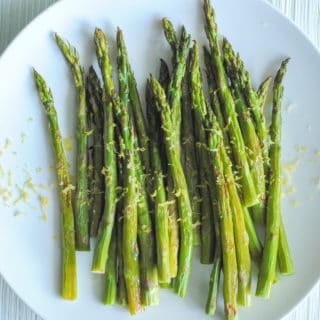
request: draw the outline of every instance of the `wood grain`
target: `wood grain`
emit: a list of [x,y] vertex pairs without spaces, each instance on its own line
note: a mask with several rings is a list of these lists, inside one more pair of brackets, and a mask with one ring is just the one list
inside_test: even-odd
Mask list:
[[[18,33],[27,24],[37,15],[56,1],[54,0],[0,0],[0,55],[7,46]],[[320,47],[320,0],[268,0],[277,8],[296,23],[308,36],[319,49]],[[0,320],[41,320],[41,318],[31,311],[14,293],[0,275]],[[320,283],[299,306],[289,315],[282,320],[320,320]]]

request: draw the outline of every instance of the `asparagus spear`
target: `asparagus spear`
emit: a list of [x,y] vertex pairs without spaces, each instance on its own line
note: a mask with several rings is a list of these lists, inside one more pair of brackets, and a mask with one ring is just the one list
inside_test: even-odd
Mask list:
[[[213,168],[210,164],[210,160],[214,162],[215,157],[214,153],[216,149],[215,143],[217,143],[217,140],[209,140],[211,144],[208,149],[208,161],[210,166],[208,174],[209,176],[209,184],[210,194],[212,201],[212,210],[214,230],[215,244],[214,257],[213,261],[213,265],[210,277],[209,290],[206,305],[206,313],[209,315],[214,315],[217,307],[218,294],[219,288],[220,278],[222,263],[221,231],[220,227],[220,223],[218,189]],[[213,129],[211,127],[207,122],[209,121],[203,120],[204,124],[208,132]],[[211,109],[209,108],[209,118],[211,118]]]
[[172,49],[173,55],[172,60],[174,66],[176,62],[177,49],[178,50],[179,48],[179,42],[175,31],[172,22],[167,18],[163,18],[162,21],[163,28],[166,39]]
[[124,268],[123,245],[123,232],[124,210],[124,198],[126,194],[124,183],[124,176],[125,154],[124,155],[125,145],[120,146],[121,142],[123,145],[123,140],[120,132],[119,127],[116,127],[116,136],[119,137],[116,141],[117,148],[117,158],[118,164],[117,168],[118,174],[118,199],[116,213],[116,217],[117,241],[117,249],[118,272],[118,280],[117,301],[119,305],[126,306],[127,304],[127,293],[125,280],[124,273]]
[[276,270],[277,256],[279,244],[279,233],[281,221],[281,125],[282,121],[281,112],[281,108],[283,93],[283,87],[282,82],[286,71],[286,67],[289,59],[283,61],[275,79],[273,93],[273,102],[272,121],[270,131],[271,144],[269,153],[270,159],[269,177],[266,222],[266,229],[263,254],[261,266],[259,272],[256,294],[258,296],[269,298]]
[[[242,73],[242,78],[244,78],[242,84],[244,92],[248,92],[248,101],[258,104],[257,98],[260,102],[260,112],[263,119],[263,106],[264,106],[269,86],[272,79],[271,77],[266,78],[259,88],[257,96],[251,86],[251,81],[248,73],[244,69],[243,63],[238,56],[238,64],[240,60],[240,62]],[[290,252],[287,238],[283,222],[281,217],[280,223],[279,246],[279,251],[278,255],[280,272],[282,274],[289,275],[294,273],[294,268],[293,263]],[[258,205],[251,208],[251,213],[256,221],[263,225],[264,222],[264,217],[260,215],[264,210],[263,202],[261,205]],[[263,137],[262,133],[267,134],[268,130],[264,129],[265,125],[260,123],[257,127],[257,132]],[[266,153],[264,156],[265,167],[265,171],[269,171],[269,157]],[[268,139],[266,136],[265,141],[266,151],[268,148]]]
[[[158,278],[155,260],[155,244],[153,232],[153,228],[149,210],[148,198],[146,190],[145,172],[144,174],[139,154],[140,153],[134,152],[137,184],[138,212],[138,234],[140,250],[140,271],[142,294],[142,303],[146,306],[159,304],[159,293]],[[118,58],[118,69],[120,94],[120,98],[124,105],[124,108],[120,114],[119,120],[124,116],[120,115],[128,112],[130,101],[127,94],[130,93],[130,79],[129,75],[131,74],[131,81],[133,81],[133,74],[130,70],[126,49],[124,44],[122,32],[119,28],[117,34]],[[148,137],[145,126],[138,92],[136,92],[134,102],[132,104],[136,122],[140,124],[137,129],[141,137]],[[149,153],[149,137],[145,140],[146,153]],[[148,170],[150,170],[150,160],[148,155],[147,161]],[[132,127],[132,123],[128,123],[128,127]],[[137,140],[134,146],[138,147]],[[136,85],[132,85],[134,86],[136,91]]]
[[179,207],[180,230],[181,244],[180,244],[178,272],[174,289],[182,298],[186,295],[190,274],[192,261],[193,247],[193,236],[192,211],[186,180],[182,167],[179,149],[180,149],[179,141],[175,127],[176,124],[174,114],[171,114],[171,109],[167,101],[165,92],[157,80],[151,75],[151,85],[154,96],[156,100],[157,107],[160,111],[162,123],[162,128],[165,135],[166,143],[166,151],[170,167],[175,169],[171,171],[174,182],[175,189]]
[[207,108],[203,90],[202,78],[201,75],[199,61],[199,51],[197,42],[195,42],[191,52],[190,71],[190,87],[191,91],[192,107],[194,111],[195,123],[195,130],[197,149],[197,153],[199,164],[198,170],[199,170],[200,183],[201,205],[201,263],[209,264],[213,262],[214,250],[214,229],[213,225],[212,202],[210,195],[208,178],[209,176],[209,165],[207,147],[207,142],[205,130],[203,123],[203,119],[205,119],[207,112]]
[[238,304],[244,306],[249,306],[251,303],[251,262],[249,250],[249,240],[245,225],[244,216],[242,209],[242,205],[239,198],[236,185],[233,174],[231,161],[226,152],[223,142],[221,142],[221,160],[223,164],[223,170],[228,188],[230,205],[232,215],[234,231],[235,243],[237,257],[238,275]]
[[117,35],[117,42],[119,54],[122,56],[123,61],[126,65],[127,70],[128,74],[127,74],[129,93],[130,104],[133,115],[136,130],[138,138],[139,146],[141,153],[141,161],[143,166],[146,173],[149,174],[150,168],[149,137],[147,131],[147,127],[143,113],[139,94],[135,77],[133,72],[129,63],[127,51],[124,40],[123,36],[123,32],[118,28]]
[[251,206],[255,204],[259,201],[257,193],[251,174],[245,150],[245,146],[238,121],[234,102],[229,88],[222,61],[218,38],[217,28],[214,11],[210,4],[210,0],[204,0],[204,10],[206,22],[205,29],[210,46],[212,61],[212,65],[214,69],[214,74],[218,90],[219,97],[224,111],[224,119],[227,124],[228,122],[229,136],[234,157],[236,162],[236,167],[240,174],[239,175],[241,185],[241,189],[244,203],[247,206]]
[[[181,80],[181,94],[178,91],[176,95],[172,94],[173,98],[172,103],[177,105],[172,108],[177,110],[176,115],[176,119],[177,125],[176,129],[179,137],[183,146],[183,165],[186,173],[187,171],[186,178],[192,205],[194,232],[194,245],[198,245],[201,243],[200,228],[200,195],[198,189],[198,183],[197,164],[195,148],[194,133],[194,124],[192,118],[192,113],[190,105],[190,100],[188,80],[188,72],[186,71],[182,80],[177,78],[177,86]],[[185,41],[188,41],[186,31],[183,26],[180,43],[177,37],[176,33],[172,24],[167,18],[162,19],[165,36],[173,52],[172,62],[174,67],[180,64],[177,58],[179,59],[179,49],[183,46]],[[174,79],[168,83],[167,95],[170,96]],[[186,56],[182,59],[186,59],[186,65],[188,65],[188,55],[186,52]],[[179,95],[181,95],[180,107],[178,104]],[[177,67],[177,72],[181,73]]]
[[[140,271],[142,294],[142,302],[144,306],[157,305],[159,304],[159,291],[158,276],[156,264],[156,249],[152,223],[149,210],[144,175],[140,161],[139,155],[136,152],[135,156],[135,160],[137,183],[138,209],[138,235],[140,251]],[[136,142],[134,146],[138,146]]]
[[117,299],[117,245],[116,245],[118,238],[117,240],[116,228],[114,228],[112,232],[112,236],[109,248],[109,251],[107,263],[105,276],[106,278],[106,284],[105,291],[104,304],[107,305],[114,305]]
[[257,95],[260,101],[260,109],[263,114],[263,109],[266,103],[268,92],[272,79],[273,78],[269,76],[263,81],[259,87],[258,92],[257,90]]
[[147,116],[149,124],[149,131],[151,146],[151,151],[153,183],[154,208],[155,214],[155,223],[156,243],[158,275],[160,284],[166,284],[171,283],[170,265],[169,256],[170,247],[169,246],[169,231],[168,208],[165,186],[164,182],[164,178],[159,150],[160,136],[160,118],[153,99],[149,81],[147,81],[146,94]]
[[243,61],[240,58],[239,53],[237,56],[237,64],[239,65],[240,77],[240,84],[244,95],[248,104],[250,110],[251,110],[257,131],[257,134],[260,140],[263,155],[266,167],[268,164],[268,132],[265,119],[262,111],[260,105],[260,100],[257,93],[252,86],[251,82],[251,78],[247,70],[245,69]]
[[104,188],[105,186],[102,171],[104,165],[103,138],[103,130],[104,124],[103,122],[104,114],[103,110],[102,91],[101,85],[97,75],[93,67],[91,65],[86,83],[87,91],[87,103],[89,111],[92,115],[92,126],[91,130],[93,131],[93,163],[92,163],[94,172],[93,185],[91,190],[92,202],[91,214],[90,233],[91,236],[97,236],[99,224],[104,210]]
[[139,252],[137,240],[138,232],[138,211],[137,204],[138,202],[136,189],[137,188],[134,153],[133,149],[135,144],[131,140],[131,146],[126,152],[126,161],[124,170],[125,184],[127,192],[124,203],[124,212],[123,235],[123,249],[124,274],[127,291],[127,296],[129,309],[131,314],[134,314],[141,310],[141,288],[139,258]]
[[105,196],[105,205],[103,214],[98,233],[97,241],[95,246],[91,270],[98,273],[105,273],[106,264],[108,259],[109,248],[114,227],[117,197],[116,186],[117,188],[117,163],[115,149],[115,133],[114,131],[115,125],[113,117],[113,107],[111,101],[105,106],[104,119],[104,138],[105,180],[106,189]]
[[170,81],[171,81],[169,68],[166,62],[162,59],[160,59],[160,65],[159,78],[159,82],[164,89],[167,94],[168,92],[168,90]]
[[282,216],[280,218],[279,243],[278,256],[279,270],[282,275],[292,275],[294,272],[294,266],[290,251],[285,229],[284,226]]
[[187,66],[187,70],[182,82],[182,94],[181,107],[182,111],[181,134],[181,141],[183,149],[182,155],[184,168],[185,173],[190,196],[193,214],[194,236],[194,244],[198,246],[201,242],[201,250],[202,263],[207,263],[210,258],[210,252],[209,259],[206,255],[209,250],[202,250],[203,240],[201,241],[200,227],[204,226],[204,223],[208,224],[210,222],[205,221],[201,224],[200,217],[201,200],[203,204],[206,200],[202,198],[200,196],[199,184],[202,189],[206,189],[206,185],[204,185],[199,181],[198,170],[198,165],[196,157],[196,147],[194,122],[192,108],[192,101],[189,87],[191,70],[190,69],[190,64],[188,61]]
[[[249,245],[250,253],[254,261],[259,265],[261,260],[262,254],[262,246],[257,234],[256,230],[248,210],[245,206],[242,206],[246,228],[249,238]],[[208,50],[204,48],[207,73],[208,84],[211,84],[210,92],[211,105],[217,121],[220,128],[224,126],[223,118],[221,112],[221,108],[216,89],[214,84],[213,73],[210,63],[210,54]],[[222,133],[223,135],[223,139],[225,147],[228,152],[229,146],[229,140],[224,129]]]
[[216,129],[209,131],[208,142],[208,146],[210,154],[210,161],[213,168],[216,181],[219,220],[222,251],[224,280],[223,282],[224,302],[226,319],[230,320],[237,319],[237,302],[238,280],[238,276],[236,254],[232,215],[230,206],[228,185],[225,180],[223,172],[224,168],[221,157],[221,149],[219,146],[221,143],[221,132]]
[[120,131],[121,131],[120,141],[121,153],[125,156],[125,161],[123,171],[124,187],[126,191],[124,202],[123,243],[123,251],[124,275],[126,284],[128,304],[129,308],[131,314],[135,314],[141,310],[140,270],[139,269],[139,252],[137,240],[138,229],[137,196],[137,187],[135,165],[135,156],[134,133],[129,125],[129,118],[124,104],[116,94],[112,77],[112,67],[109,56],[107,39],[101,29],[95,29],[95,41],[98,60],[102,73],[103,77],[106,97],[112,101],[114,111],[121,125]]
[[[166,185],[168,208],[169,230],[169,256],[170,272],[171,278],[175,278],[177,274],[178,270],[178,256],[180,240],[179,237],[178,210],[177,199],[174,190],[174,184],[168,163],[166,155],[165,144],[165,139],[164,134],[161,130],[160,135],[160,154],[162,157],[162,165],[165,175],[165,181]],[[160,69],[159,82],[164,89],[167,94],[170,81],[170,75],[168,66],[165,61],[161,59]],[[150,87],[152,85],[149,83]]]
[[[191,202],[193,213],[194,235],[194,244],[198,246],[201,242],[200,229],[200,194],[198,189],[199,181],[195,148],[194,124],[191,105],[191,99],[189,91],[189,75],[187,70],[183,78],[181,86],[182,86],[181,105],[181,141],[183,148],[182,156],[183,160],[182,162],[186,173],[186,178],[191,200]],[[173,54],[173,65],[176,65],[177,52],[179,49],[179,42],[172,24],[167,18],[163,18],[163,24],[164,32],[167,40],[171,47]],[[184,41],[185,31],[183,28],[181,41]],[[206,260],[206,257],[203,258],[203,264]],[[187,61],[187,66],[190,64]]]
[[54,104],[53,96],[45,81],[39,73],[34,69],[34,76],[40,99],[46,111],[49,123],[49,128],[56,159],[56,166],[58,182],[60,194],[61,218],[62,222],[62,263],[61,294],[64,299],[73,300],[77,299],[77,274],[76,268],[75,239],[74,214],[72,204],[72,193],[73,187],[70,180],[69,169],[62,143],[62,137],[59,128],[57,114]]
[[117,301],[119,305],[126,306],[127,304],[127,297],[125,280],[124,275],[123,242],[123,199],[122,199],[118,201],[118,205],[117,224],[117,250],[118,272],[117,293]]
[[211,60],[211,55],[207,48],[205,46],[204,48],[204,55],[206,68],[206,72],[207,82],[209,89],[209,95],[211,106],[211,107],[218,122],[219,126],[222,130],[223,134],[223,138],[225,146],[227,149],[228,153],[230,153],[230,147],[229,138],[227,134],[227,131],[228,125],[225,125],[223,117],[222,110],[217,91],[217,88],[214,77],[214,71],[211,64],[212,58]]
[[261,260],[263,249],[261,242],[259,238],[253,222],[248,209],[244,206],[242,206],[242,210],[243,212],[246,230],[249,238],[249,248],[250,254],[253,260],[259,268]]
[[[215,236],[215,248],[214,252],[213,265],[210,277],[209,290],[206,305],[206,313],[209,315],[214,315],[217,307],[217,303],[219,286],[221,269],[222,259],[221,239],[220,230],[220,225],[218,212],[219,208],[216,203],[213,213],[214,226]],[[217,195],[216,187],[212,185],[212,188],[216,190],[211,191],[211,195]]]
[[[157,101],[157,105],[162,109],[164,101],[168,108],[164,113],[172,112],[171,118],[168,113],[166,118],[170,118],[168,123],[163,126],[166,127],[171,122],[171,130],[175,131],[174,134],[175,138],[171,137],[170,139],[175,140],[173,147],[168,148],[168,141],[166,141],[166,148],[169,165],[173,181],[175,190],[179,195],[177,199],[179,210],[180,228],[181,243],[179,257],[179,265],[175,287],[175,291],[181,296],[185,296],[190,275],[190,271],[193,249],[189,247],[190,237],[188,237],[190,220],[189,214],[193,214],[189,210],[190,201],[184,174],[181,167],[181,147],[180,143],[181,139],[181,107],[182,81],[185,74],[186,66],[186,62],[189,54],[190,38],[183,27],[179,46],[173,58],[174,59],[172,77],[168,87],[168,104],[162,99],[162,104]],[[155,78],[151,83],[155,94],[155,86],[161,89],[162,98],[166,97],[165,93]],[[163,128],[164,134],[167,140],[169,135],[167,129]],[[176,161],[178,165],[178,172],[172,169],[177,167],[174,164]],[[176,151],[173,158],[173,148]],[[163,118],[163,112],[161,112],[161,118]],[[185,274],[181,271],[185,268]],[[172,216],[173,220],[176,217]]]
[[[181,108],[182,86],[182,82],[185,75],[187,59],[189,55],[191,38],[187,33],[184,27],[182,29],[180,42],[178,47],[174,55],[174,61],[172,77],[168,89],[168,101],[171,109],[172,115],[173,128],[176,132],[175,133],[177,138],[180,143],[181,139]],[[181,153],[181,147],[179,144],[177,152]]]
[[[173,113],[170,120],[172,123],[172,130],[175,130],[176,139],[174,148],[178,154],[176,155],[180,160],[181,156],[181,148],[180,144],[181,138],[181,96],[182,92],[181,87],[186,67],[186,61],[189,54],[190,38],[183,27],[179,45],[175,50],[175,47],[178,42],[172,26],[166,29],[166,23],[164,18],[163,22],[166,37],[173,50],[173,70],[171,79],[168,85],[167,93],[169,105],[169,111]],[[168,179],[171,185],[168,186],[169,194],[168,199],[169,203],[177,198],[179,214],[179,219],[185,215],[184,208],[186,204],[181,204],[181,199],[188,195],[181,197],[173,196],[172,192],[178,190],[174,175],[178,175],[172,169],[176,167],[170,167],[170,159],[167,151],[167,155],[169,164],[169,171],[170,175]],[[179,264],[181,265],[181,260],[188,261],[188,270],[190,267],[192,253],[191,250],[188,246],[185,237],[186,233],[185,232],[184,227],[180,227],[181,245],[182,249],[179,254]],[[178,278],[175,285],[175,290],[182,296],[186,294],[188,280],[189,278],[189,269],[184,280],[181,271],[183,267],[179,265],[177,273]],[[169,237],[174,240],[174,248],[178,248],[177,235],[174,201],[169,207],[169,211],[170,227],[172,222],[173,227],[169,232]],[[172,273],[174,276],[175,260],[175,255],[170,255],[171,259]],[[172,36],[170,36],[173,41],[169,41],[168,39],[168,34]],[[167,137],[167,131],[163,130],[165,137]],[[187,247],[189,252],[186,254],[185,250]],[[172,250],[172,254],[176,252],[176,250]],[[187,202],[190,202],[189,196]],[[165,144],[167,149],[167,141]],[[187,200],[183,199],[182,202]],[[167,35],[166,33],[169,30]]]
[[86,93],[84,71],[79,62],[79,56],[75,48],[64,42],[58,34],[55,34],[56,41],[67,62],[70,66],[73,76],[75,86],[77,90],[78,96],[77,127],[77,176],[75,200],[75,219],[76,241],[76,249],[82,251],[86,251],[90,249],[89,232],[89,227],[88,206],[87,202],[88,188],[87,163],[87,147],[88,139],[87,134],[88,130],[87,125],[87,114]]
[[255,213],[255,220],[262,224],[264,219],[264,205],[266,196],[265,193],[265,182],[264,161],[260,144],[260,140],[257,135],[254,123],[252,120],[251,116],[240,88],[240,77],[239,66],[237,63],[236,55],[231,45],[225,37],[223,43],[224,63],[226,72],[230,79],[235,101],[236,110],[237,112],[241,130],[243,135],[243,139],[246,145],[247,155],[252,176],[257,191],[259,195],[260,203],[256,206],[256,210],[252,211]]
[[[93,138],[91,134],[89,133],[93,133],[95,127],[94,122],[93,116],[93,112],[89,109],[87,115],[87,122],[89,134],[88,133],[88,147],[87,151],[88,165],[87,169],[88,179],[88,203],[89,221],[89,225],[91,225],[91,223],[93,216],[92,214],[93,210],[93,198],[94,194],[93,191],[95,188],[94,174],[93,159]],[[89,96],[88,89],[87,92],[87,98],[90,99]],[[87,101],[87,102],[89,106],[89,102]]]

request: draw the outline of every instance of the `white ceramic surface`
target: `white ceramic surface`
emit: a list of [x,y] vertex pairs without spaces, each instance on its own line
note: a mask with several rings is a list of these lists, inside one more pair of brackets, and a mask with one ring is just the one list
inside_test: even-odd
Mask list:
[[[8,138],[10,143],[2,149],[0,163],[4,170],[1,186],[12,190],[14,195],[8,206],[0,202],[0,272],[21,298],[32,308],[45,319],[95,318],[129,319],[127,312],[119,308],[106,308],[100,302],[103,286],[103,277],[90,274],[89,270],[91,254],[78,253],[79,279],[79,301],[71,303],[61,300],[59,296],[59,241],[53,239],[59,236],[59,210],[56,191],[51,185],[55,180],[55,175],[48,167],[53,164],[51,147],[45,117],[33,84],[31,66],[35,66],[44,76],[53,90],[56,100],[62,132],[65,137],[73,137],[74,129],[75,95],[68,69],[52,38],[52,31],[59,32],[79,49],[83,63],[87,68],[94,60],[93,31],[95,26],[101,26],[112,39],[111,43],[113,48],[116,25],[122,26],[133,66],[141,89],[148,74],[157,72],[159,57],[169,57],[170,51],[161,32],[160,17],[167,16],[177,25],[183,22],[195,38],[204,44],[205,38],[202,26],[202,11],[198,1],[192,0],[171,2],[167,0],[150,4],[148,0],[128,1],[77,1],[77,7],[72,0],[65,0],[54,6],[28,26],[6,51],[0,61],[0,114],[5,115],[0,118],[0,146],[5,145]],[[319,279],[320,261],[318,254],[320,247],[317,237],[320,220],[317,210],[319,206],[316,184],[319,173],[320,158],[317,154],[319,130],[317,118],[320,94],[317,88],[320,59],[318,52],[293,25],[265,3],[253,0],[216,0],[215,5],[221,33],[227,36],[244,59],[256,85],[267,75],[274,73],[281,59],[288,56],[292,57],[285,83],[285,95],[284,110],[291,104],[295,104],[291,112],[284,111],[283,153],[283,163],[299,160],[297,170],[293,175],[293,184],[297,192],[283,199],[283,211],[296,268],[296,276],[283,279],[274,287],[271,301],[255,299],[253,307],[240,310],[240,319],[279,319],[291,309],[311,288]],[[183,315],[184,319],[206,319],[203,310],[206,297],[210,267],[199,266],[196,256],[188,296],[184,301],[168,292],[161,292],[161,308],[151,308],[144,314],[139,315],[136,319],[173,319]],[[38,187],[38,192],[50,199],[46,213],[49,221],[44,222],[36,194],[26,187],[31,196],[27,204],[20,202],[15,206],[11,205],[19,196],[18,186],[22,186],[31,174],[34,184],[42,183],[48,186],[46,191]],[[296,145],[308,146],[309,152],[297,152]],[[217,316],[222,316],[223,312],[221,303]],[[8,179],[12,171],[12,186]],[[69,159],[73,160],[73,153],[68,153]]]

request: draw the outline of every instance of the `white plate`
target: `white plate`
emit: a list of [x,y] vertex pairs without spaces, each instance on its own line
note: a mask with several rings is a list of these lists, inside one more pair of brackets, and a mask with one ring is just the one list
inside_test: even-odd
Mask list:
[[[102,27],[108,34],[114,47],[115,29],[119,24],[123,29],[133,67],[142,89],[149,72],[158,73],[159,57],[169,58],[170,52],[162,34],[160,18],[167,16],[178,26],[183,23],[196,39],[204,43],[203,21],[201,4],[197,0],[153,1],[146,0],[88,1],[76,1],[60,1],[39,17],[24,30],[2,56],[0,63],[0,146],[4,145],[7,138],[11,141],[2,151],[0,162],[5,174],[0,183],[13,191],[14,195],[8,206],[0,200],[0,272],[15,291],[31,308],[47,320],[64,319],[130,319],[128,312],[118,307],[105,307],[101,302],[104,277],[89,274],[91,254],[78,253],[79,283],[79,299],[75,302],[64,302],[59,295],[59,283],[60,259],[59,240],[59,209],[56,189],[37,190],[50,199],[46,213],[48,218],[47,223],[43,221],[37,196],[26,187],[31,196],[26,205],[23,201],[13,207],[12,203],[18,196],[18,185],[22,186],[30,172],[35,184],[56,182],[54,173],[48,167],[53,164],[51,144],[47,130],[46,118],[36,92],[30,66],[35,66],[44,76],[53,90],[56,100],[61,128],[64,136],[69,137],[74,135],[75,94],[69,70],[52,37],[52,31],[57,31],[79,49],[82,63],[87,67],[94,61],[93,31],[96,26]],[[214,3],[221,33],[226,35],[244,59],[256,85],[267,75],[274,74],[282,58],[290,56],[291,60],[285,82],[284,120],[283,131],[283,162],[299,160],[297,171],[293,175],[293,185],[298,192],[283,198],[283,212],[296,269],[295,276],[284,278],[274,287],[270,301],[254,299],[252,308],[240,309],[240,319],[279,319],[291,310],[310,290],[318,280],[320,271],[319,210],[320,204],[316,181],[320,172],[320,157],[315,154],[319,145],[320,127],[318,123],[320,118],[319,104],[320,98],[319,81],[320,59],[318,52],[295,26],[264,2],[253,0],[216,0]],[[182,317],[186,319],[207,319],[204,310],[208,286],[210,267],[201,266],[195,259],[188,297],[183,300],[169,292],[161,291],[161,306],[150,308],[135,319],[173,319]],[[295,145],[308,146],[309,152],[296,152]],[[221,300],[216,318],[223,318],[223,308]],[[290,112],[285,111],[290,102],[297,106]],[[12,186],[8,186],[8,173],[12,171]],[[73,152],[67,154],[72,161]]]

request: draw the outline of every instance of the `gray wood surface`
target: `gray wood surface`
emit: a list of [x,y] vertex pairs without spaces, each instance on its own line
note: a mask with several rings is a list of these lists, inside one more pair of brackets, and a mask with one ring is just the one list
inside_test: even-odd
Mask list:
[[[24,27],[28,23],[36,16],[53,3],[57,1],[54,0],[0,0],[0,55],[7,46]],[[320,0],[268,0],[297,24],[305,32],[318,48],[320,48]],[[41,318],[31,311],[15,294],[7,285],[0,274],[0,320],[41,320]],[[320,286],[319,284],[299,306],[289,315],[283,320],[320,320]]]

